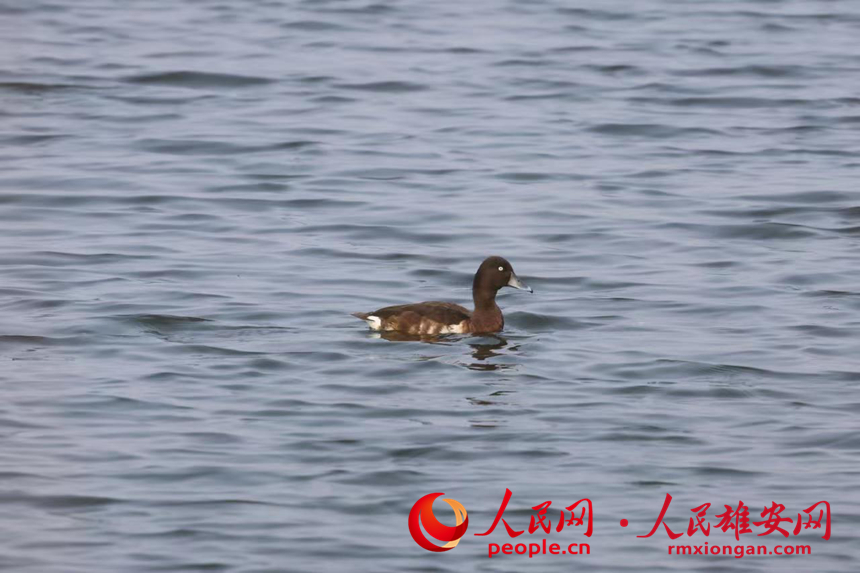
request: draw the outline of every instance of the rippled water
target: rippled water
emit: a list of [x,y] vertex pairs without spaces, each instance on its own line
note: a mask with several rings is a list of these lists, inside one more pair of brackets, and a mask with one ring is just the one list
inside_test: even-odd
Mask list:
[[[842,1],[442,2],[305,1],[214,2],[20,1],[0,5],[0,568],[19,572],[168,571],[567,571],[583,566],[608,571],[856,571],[858,559],[860,448],[860,319],[858,148],[860,144],[860,3]],[[667,492],[675,497],[666,521],[684,531],[691,507],[746,502],[755,521],[764,504],[783,503],[789,516],[824,498],[833,508],[833,538],[808,530],[789,540],[812,544],[811,558],[668,557],[665,532],[645,540]],[[504,255],[537,293],[502,292],[507,329],[497,337],[453,337],[434,344],[376,339],[348,313],[427,298],[469,302],[471,275],[486,254]],[[488,542],[509,542],[502,528],[483,538],[508,487],[514,494],[505,517],[517,530],[527,527],[532,506],[551,499],[556,509],[588,496],[596,506],[590,557],[486,557]],[[415,499],[441,490],[469,509],[470,531],[455,552],[426,553],[409,538],[405,520]],[[587,541],[577,530],[547,535],[549,541]],[[711,532],[711,543],[735,542],[731,533]],[[781,543],[751,534],[742,543]]]

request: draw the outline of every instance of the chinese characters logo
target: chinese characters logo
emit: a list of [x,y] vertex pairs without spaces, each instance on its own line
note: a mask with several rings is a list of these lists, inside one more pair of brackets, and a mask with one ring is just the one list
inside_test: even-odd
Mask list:
[[[669,545],[668,554],[673,555],[722,555],[740,558],[746,555],[811,555],[811,545],[746,545],[709,544],[707,539],[714,530],[732,534],[737,542],[745,535],[754,533],[751,526],[763,529],[758,537],[774,534],[787,538],[791,535],[798,536],[805,530],[812,530],[825,541],[830,539],[831,531],[830,504],[825,500],[819,501],[796,513],[796,518],[786,516],[786,506],[774,501],[754,513],[740,500],[736,506],[725,504],[725,512],[714,511],[714,521],[710,522],[707,515],[712,503],[702,503],[691,509],[692,515],[688,514],[689,522],[686,528],[680,528],[678,524],[668,525],[667,514],[673,497],[667,493],[658,517],[647,534],[637,535],[637,539],[653,537],[663,527],[670,540],[675,541],[684,535],[701,539],[702,545]],[[552,502],[548,500],[531,507],[532,512],[527,529],[522,521],[519,529],[512,526],[505,514],[513,494],[506,488],[504,497],[492,522],[486,531],[472,534],[481,537],[490,536],[500,524],[511,541],[504,544],[497,540],[487,544],[487,555],[490,559],[498,555],[526,555],[530,558],[540,555],[591,555],[590,543],[566,540],[562,543],[550,542],[546,537],[564,532],[568,534],[578,532],[590,539],[594,531],[593,502],[588,498],[580,499],[562,509],[552,509]],[[452,499],[442,499],[454,510],[455,526],[444,525],[435,517],[432,503],[444,493],[432,493],[422,497],[413,505],[408,518],[409,531],[415,542],[427,551],[444,552],[456,547],[468,530],[469,518],[463,505]],[[631,524],[625,517],[617,522],[622,529]],[[526,533],[540,538],[517,539]]]
[[[786,509],[784,505],[774,501],[771,506],[765,506],[760,515],[764,520],[753,522],[753,526],[766,528],[759,536],[765,536],[776,532],[787,538],[790,533],[779,525],[794,523],[793,535],[798,535],[802,529],[822,529],[822,519],[826,518],[822,539],[829,541],[831,528],[830,505],[827,501],[820,501],[803,510],[806,515],[805,522],[802,513],[797,513],[796,521],[791,518],[779,515]],[[740,540],[741,534],[752,533],[750,526],[750,508],[740,500],[736,508],[724,504],[725,512],[714,516],[721,521],[715,526],[725,532],[732,530],[736,540]],[[707,537],[711,530],[711,524],[706,521],[706,514],[711,504],[705,503],[689,510],[695,514],[695,518],[690,516],[686,534],[691,537],[698,532]],[[673,497],[667,493],[660,513],[649,534],[636,536],[642,538],[652,537],[662,523],[670,539],[674,540],[684,535],[683,531],[675,533],[664,520]],[[816,519],[814,513],[815,509],[820,509]]]

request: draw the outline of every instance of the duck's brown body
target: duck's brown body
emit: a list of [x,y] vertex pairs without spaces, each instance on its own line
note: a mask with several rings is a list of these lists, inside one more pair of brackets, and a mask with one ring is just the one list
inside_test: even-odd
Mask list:
[[473,297],[475,304],[475,311],[470,311],[462,306],[453,303],[432,301],[387,307],[368,313],[354,313],[354,316],[365,320],[372,329],[380,331],[394,331],[412,335],[427,336],[455,333],[489,333],[501,331],[504,326],[504,319],[501,311],[495,301],[496,291],[505,286],[532,291],[519,280],[509,263],[501,257],[489,257],[482,264],[475,276],[473,283]]
[[485,332],[497,332],[503,329],[504,321],[501,311],[497,306],[489,312],[473,312],[457,304],[445,302],[428,301],[419,303],[386,307],[370,313],[353,313],[357,317],[367,321],[374,330],[402,332],[406,334],[431,336],[443,334]]

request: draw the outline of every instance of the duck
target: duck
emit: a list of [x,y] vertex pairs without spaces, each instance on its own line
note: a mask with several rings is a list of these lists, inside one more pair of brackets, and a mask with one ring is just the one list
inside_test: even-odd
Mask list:
[[472,292],[475,309],[471,311],[460,305],[449,302],[430,301],[385,307],[372,312],[357,312],[352,315],[365,321],[372,330],[422,336],[433,336],[446,334],[493,333],[501,331],[504,327],[504,317],[495,300],[497,292],[502,288],[509,287],[533,293],[533,289],[524,283],[514,271],[512,266],[505,258],[498,256],[490,256],[481,263],[473,279]]

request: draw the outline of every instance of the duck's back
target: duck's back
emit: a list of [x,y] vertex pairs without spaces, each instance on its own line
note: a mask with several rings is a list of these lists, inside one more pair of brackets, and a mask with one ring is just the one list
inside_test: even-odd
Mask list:
[[374,330],[397,331],[417,335],[432,335],[469,332],[470,326],[471,312],[467,309],[454,303],[433,301],[386,307],[370,313],[355,313],[356,316],[366,321]]

